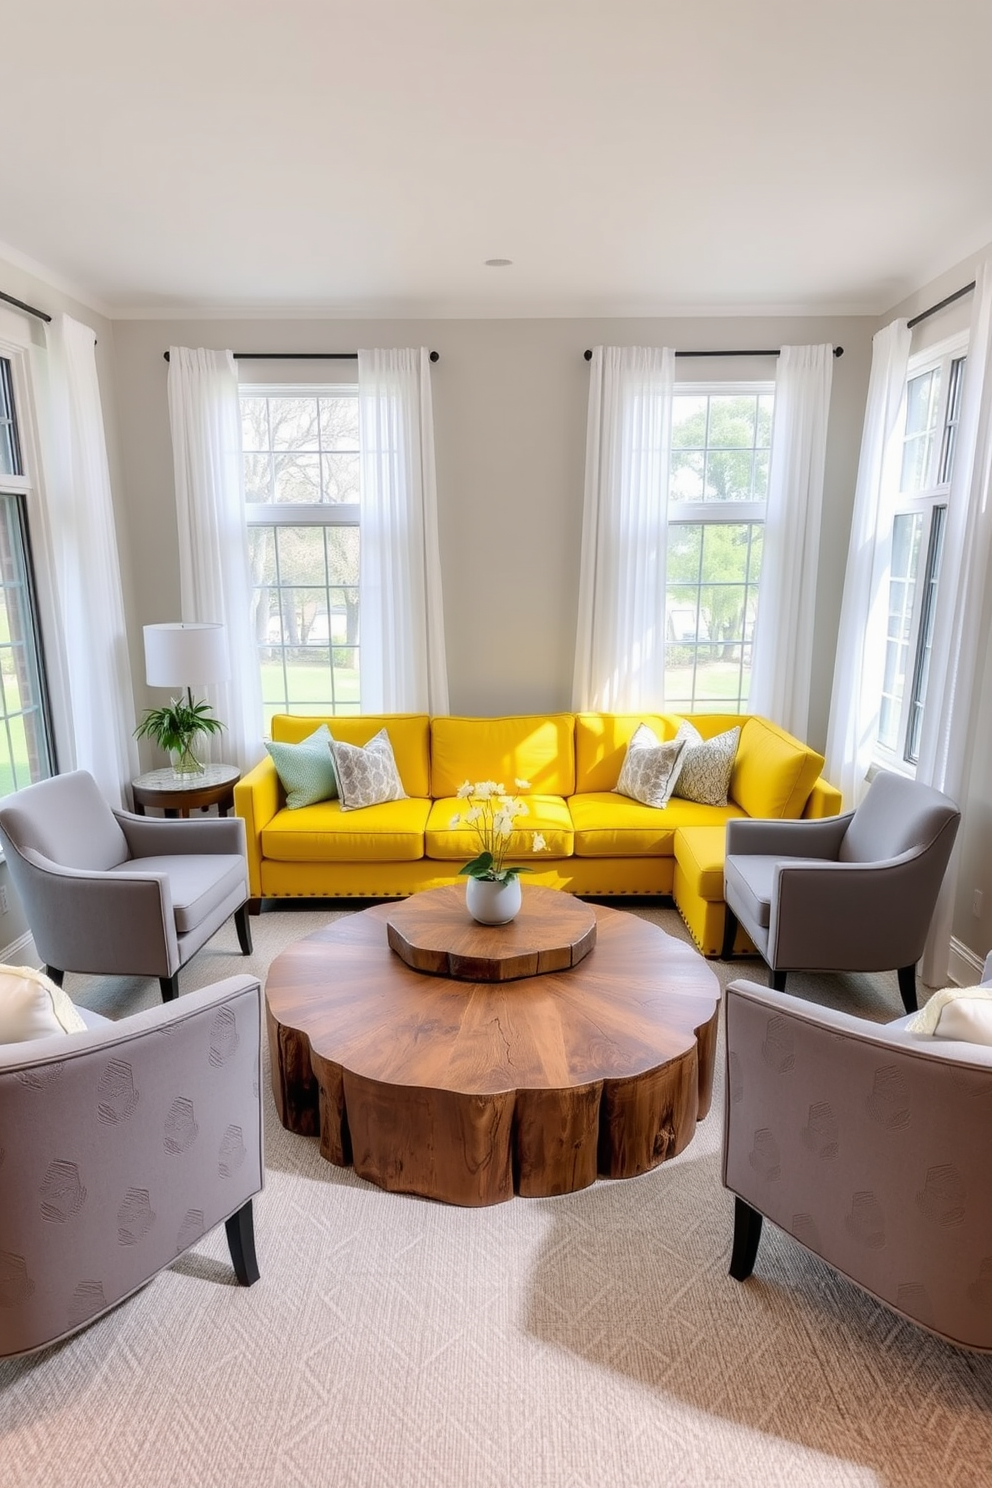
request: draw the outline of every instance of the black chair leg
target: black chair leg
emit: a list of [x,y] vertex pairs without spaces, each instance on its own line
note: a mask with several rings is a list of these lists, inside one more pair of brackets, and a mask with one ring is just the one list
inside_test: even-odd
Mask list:
[[738,1197],[735,1197],[733,1246],[728,1275],[739,1281],[745,1281],[752,1273],[755,1262],[762,1229],[762,1215]]
[[159,977],[162,998],[163,1002],[175,1000],[178,996],[178,985],[179,975],[177,971],[172,977]]
[[725,918],[723,938],[720,956],[721,960],[728,960],[732,958],[734,953],[734,947],[738,925],[738,918],[727,904],[725,910]]
[[246,901],[235,913],[234,918],[240,947],[243,955],[248,956],[252,954],[252,940],[248,916],[250,901]]
[[918,1007],[916,987],[916,964],[899,968],[897,973],[899,989],[906,1012],[911,1013],[917,1011]]
[[64,977],[64,971],[47,964],[45,969],[47,977],[58,986],[62,988]]
[[254,1238],[252,1200],[248,1200],[238,1211],[225,1221],[227,1239],[233,1266],[239,1283],[244,1286],[249,1286],[258,1280],[260,1275],[256,1255]]
[[770,968],[769,986],[774,990],[779,991],[785,991],[787,972],[783,970]]

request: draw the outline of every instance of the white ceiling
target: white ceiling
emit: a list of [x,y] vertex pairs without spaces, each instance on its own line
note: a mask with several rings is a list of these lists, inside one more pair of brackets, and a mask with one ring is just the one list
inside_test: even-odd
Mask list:
[[[217,312],[443,316],[772,312],[877,313],[992,239],[992,4],[980,0],[412,0],[0,0],[0,251],[114,315]],[[484,268],[488,257],[512,258],[512,268]]]

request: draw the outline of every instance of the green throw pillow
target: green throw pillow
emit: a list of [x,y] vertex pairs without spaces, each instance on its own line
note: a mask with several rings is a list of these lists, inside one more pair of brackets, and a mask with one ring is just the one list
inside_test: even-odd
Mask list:
[[338,798],[338,789],[331,749],[331,734],[327,725],[323,724],[298,744],[271,741],[266,745],[286,793],[286,805],[291,809],[297,809],[320,801]]

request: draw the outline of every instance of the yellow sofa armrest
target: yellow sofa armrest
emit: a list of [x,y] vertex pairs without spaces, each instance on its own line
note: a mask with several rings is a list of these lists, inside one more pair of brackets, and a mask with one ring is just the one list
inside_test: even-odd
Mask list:
[[843,805],[841,791],[819,776],[814,783],[802,813],[804,818],[809,819],[830,817],[841,814]]
[[272,758],[267,756],[234,786],[234,812],[245,821],[249,885],[249,895],[255,899],[261,898],[262,832],[283,804],[283,790]]

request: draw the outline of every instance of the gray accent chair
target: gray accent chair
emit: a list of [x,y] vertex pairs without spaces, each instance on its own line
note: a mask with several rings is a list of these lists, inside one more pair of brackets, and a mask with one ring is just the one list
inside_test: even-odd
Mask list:
[[732,820],[727,823],[724,896],[728,907],[722,957],[730,960],[738,921],[770,968],[772,986],[782,991],[789,970],[874,972],[896,970],[906,1012],[917,1008],[915,967],[922,953],[960,820],[959,808],[947,796],[923,783],[885,771],[873,779],[862,803],[850,814],[815,820]]
[[48,975],[61,986],[64,972],[158,976],[164,1001],[178,995],[178,971],[233,914],[242,953],[251,954],[245,826],[240,817],[195,820],[148,818],[110,808],[89,772],[75,771],[33,784],[5,798],[0,806],[0,836],[14,885]]
[[139,1289],[219,1223],[224,1222],[237,1280],[246,1287],[259,1278],[253,1239],[252,1200],[263,1184],[261,1089],[261,988],[257,979],[239,975],[114,1023],[84,1011],[88,1029],[0,1047],[0,1358],[12,1358],[64,1339]]
[[723,1147],[723,1184],[736,1196],[730,1276],[745,1281],[755,1265],[763,1216],[889,1308],[959,1347],[992,1352],[992,1190],[989,1183],[989,1149],[992,1138],[992,1047],[907,1032],[908,1016],[883,1026],[743,980],[730,983],[725,1000],[727,1079]]

